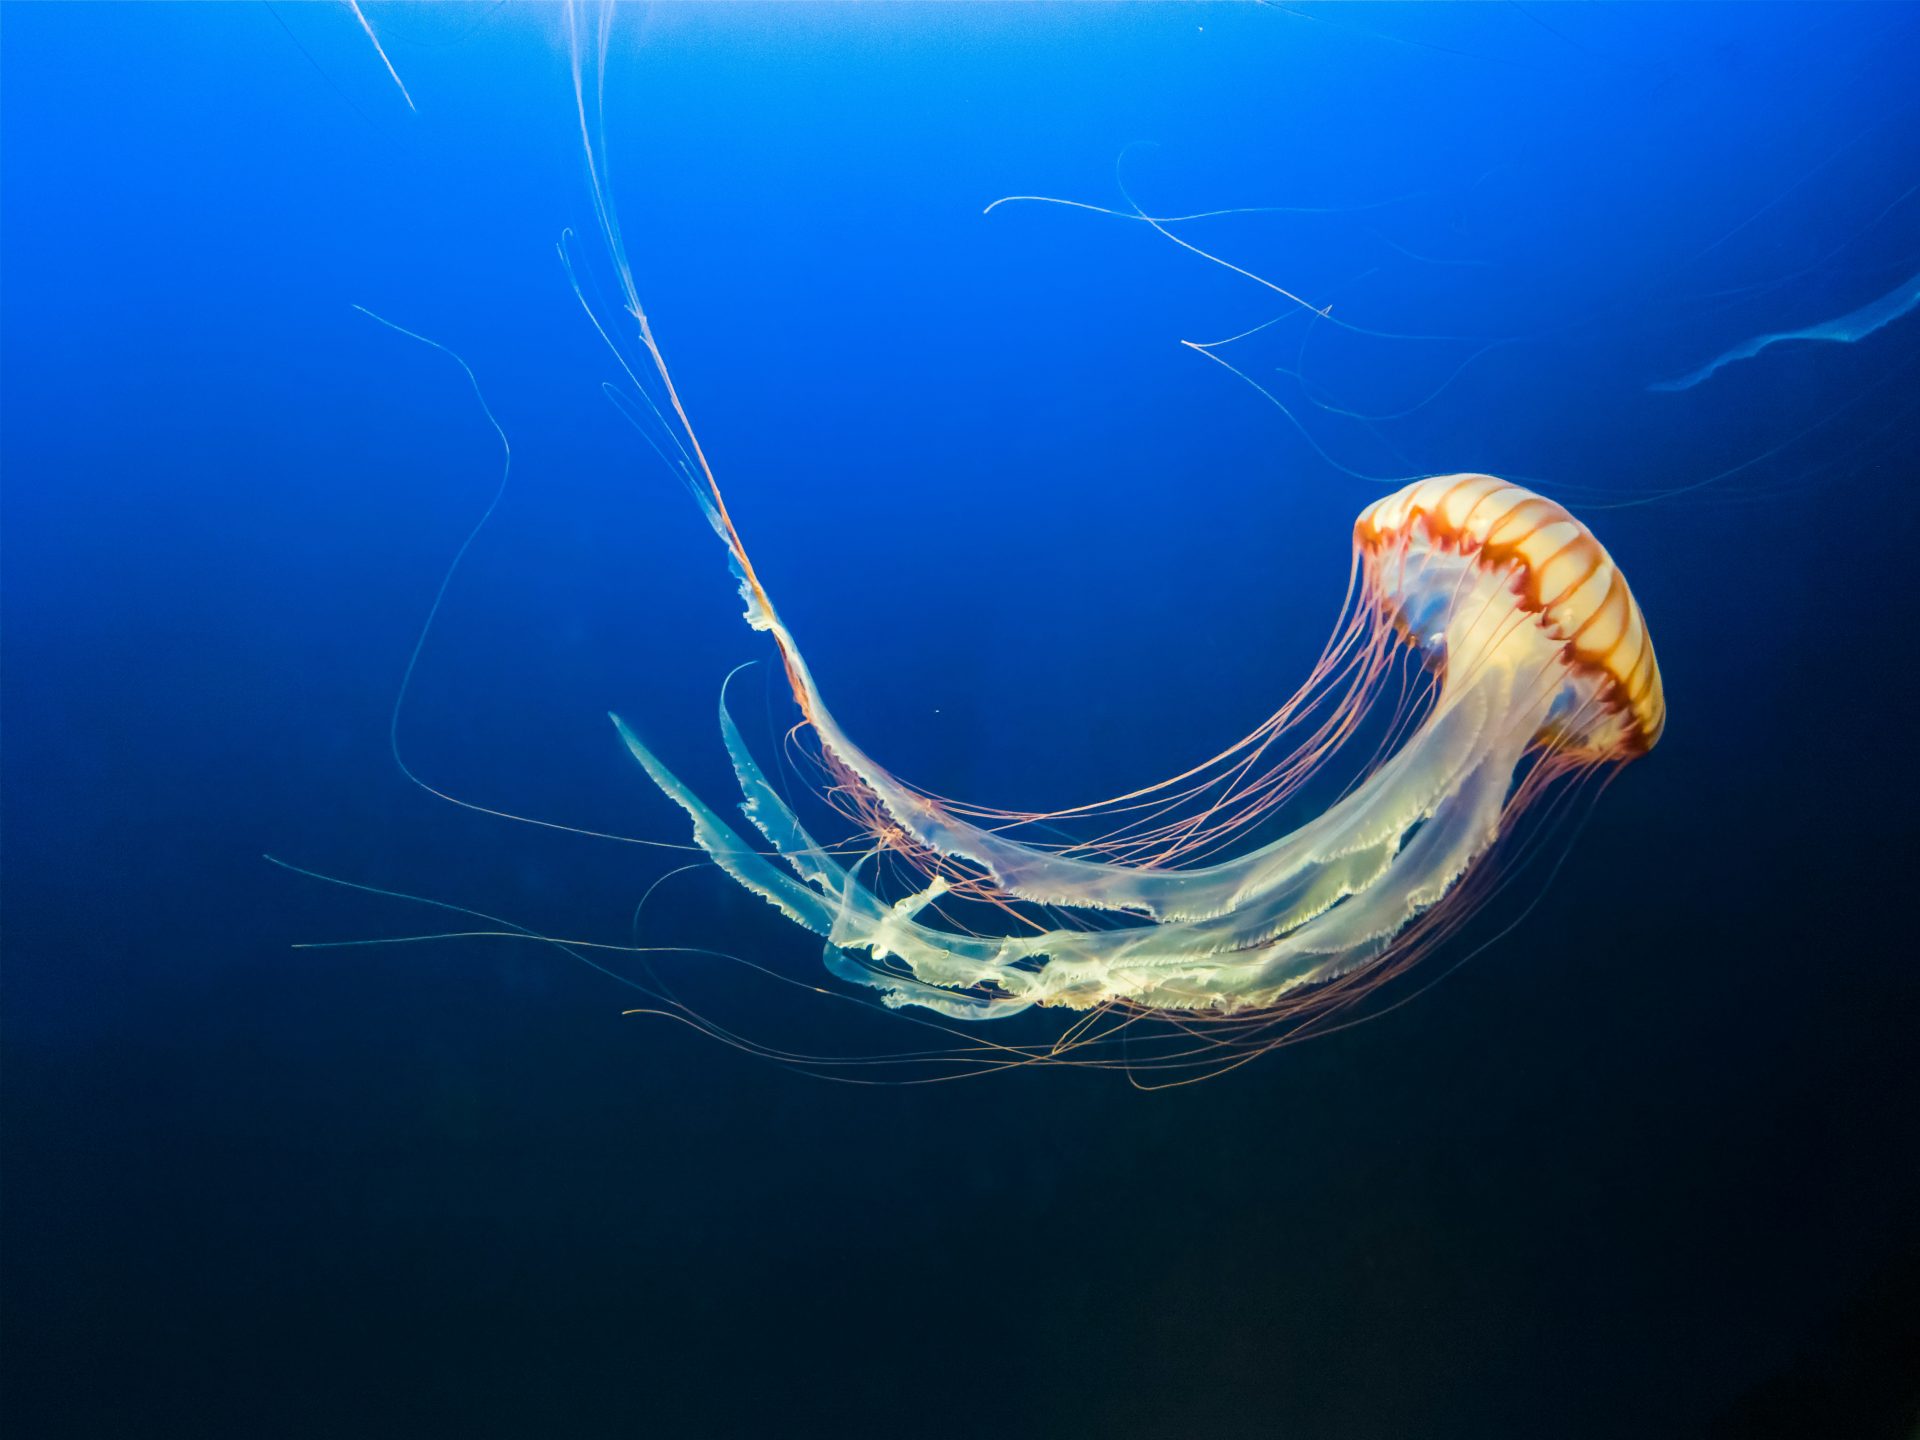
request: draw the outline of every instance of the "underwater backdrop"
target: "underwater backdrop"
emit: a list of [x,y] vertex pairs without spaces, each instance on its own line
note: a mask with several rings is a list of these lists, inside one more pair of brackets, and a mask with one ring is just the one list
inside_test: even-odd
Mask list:
[[[1920,980],[1914,963],[1914,535],[1920,516],[1920,6],[673,6],[621,8],[605,48],[605,168],[636,284],[755,560],[849,731],[900,772],[952,795],[1054,810],[1159,777],[1245,733],[1292,692],[1327,638],[1361,508],[1411,477],[1460,470],[1517,478],[1565,503],[1606,542],[1657,638],[1670,718],[1579,822],[1366,1022],[1264,1056],[1228,1076],[1145,1094],[1115,1071],[1036,1067],[952,1084],[839,1085],[728,1048],[640,1005],[619,976],[664,988],[731,1031],[843,1056],[922,1041],[822,969],[820,947],[683,846],[688,830],[607,724],[610,709],[719,809],[735,789],[713,719],[722,677],[764,758],[793,720],[707,527],[604,387],[620,368],[570,290],[623,320],[591,196],[562,8],[534,5],[7,5],[0,12],[4,1424],[14,1435],[1911,1436],[1920,1417]],[[642,958],[499,938],[297,948],[485,927],[313,875],[507,917],[547,936],[692,949]],[[500,495],[396,695],[449,566],[502,480],[502,448],[461,359],[513,448]]]

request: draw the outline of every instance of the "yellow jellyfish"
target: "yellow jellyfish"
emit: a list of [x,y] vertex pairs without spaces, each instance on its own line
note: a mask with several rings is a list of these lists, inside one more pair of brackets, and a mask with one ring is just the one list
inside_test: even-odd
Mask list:
[[[693,818],[695,840],[736,881],[827,941],[826,963],[840,977],[874,987],[889,1005],[922,1007],[953,1019],[989,1020],[1035,1007],[1228,1019],[1298,1013],[1395,972],[1438,938],[1468,878],[1518,812],[1557,779],[1615,766],[1650,749],[1665,725],[1663,687],[1646,624],[1621,572],[1587,528],[1553,500],[1488,475],[1454,475],[1418,481],[1366,507],[1354,525],[1352,581],[1340,624],[1301,690],[1236,746],[1173,779],[1098,803],[1047,814],[993,811],[941,799],[894,777],[839,727],[754,570],[710,475],[695,492],[731,554],[751,624],[776,640],[795,701],[817,741],[829,797],[863,832],[855,846],[817,844],[750,753],[722,698],[721,728],[758,842],[745,842],[614,716],[627,745],[655,782]],[[1290,831],[1231,858],[1212,857],[1283,803],[1391,697],[1390,747],[1337,802]],[[1073,822],[1108,828],[1078,844],[1040,837]],[[879,881],[883,861],[915,878],[892,899]],[[965,902],[969,921],[955,922],[947,908]]]
[[[594,27],[571,5],[567,12],[577,110],[596,216],[645,360],[632,366],[576,281],[576,293],[662,432],[661,455],[686,484],[728,552],[751,626],[775,640],[801,721],[790,738],[812,738],[823,798],[851,824],[853,838],[819,842],[750,752],[722,697],[719,720],[751,830],[729,826],[615,715],[633,757],[693,821],[694,840],[732,879],[823,939],[826,967],[895,1006],[950,1020],[987,1021],[1041,1008],[1078,1017],[1043,1045],[986,1039],[957,1056],[963,1068],[1051,1060],[1114,1038],[1131,1048],[1138,1019],[1166,1020],[1152,1054],[1089,1059],[1128,1068],[1223,1068],[1328,1018],[1428,952],[1494,885],[1483,862],[1523,807],[1646,752],[1660,737],[1666,709],[1648,628],[1622,574],[1585,526],[1552,500],[1488,475],[1456,475],[1418,481],[1370,505],[1356,521],[1347,597],[1328,645],[1296,693],[1235,746],[1166,780],[1097,802],[1048,813],[997,810],[943,798],[892,775],[841,729],[749,557],[640,301],[607,185],[599,122],[610,11]],[[1339,798],[1282,834],[1287,814],[1309,804],[1301,789],[1338,754],[1365,750],[1356,778]]]

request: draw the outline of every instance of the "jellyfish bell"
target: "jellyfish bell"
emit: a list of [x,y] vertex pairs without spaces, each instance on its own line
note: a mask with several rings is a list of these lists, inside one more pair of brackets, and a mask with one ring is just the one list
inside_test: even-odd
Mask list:
[[[827,965],[839,977],[875,988],[889,1006],[918,1006],[953,1019],[988,1020],[1037,1007],[1230,1018],[1300,1013],[1401,967],[1437,939],[1466,878],[1518,811],[1559,777],[1629,761],[1658,741],[1665,699],[1647,627],[1620,571],[1588,529],[1554,501],[1487,475],[1457,475],[1419,481],[1367,507],[1354,526],[1354,583],[1335,635],[1300,691],[1239,744],[1169,780],[1067,811],[996,811],[943,799],[892,776],[840,729],[746,554],[710,476],[701,503],[730,552],[753,627],[771,632],[839,810],[863,832],[854,844],[821,845],[760,769],[721,699],[721,726],[750,821],[771,851],[745,842],[615,717],[629,748],[659,786],[693,818],[696,842],[737,881],[825,940]],[[1399,742],[1335,803],[1278,836],[1228,858],[1211,858],[1229,841],[1274,816],[1393,693]],[[901,894],[882,890],[883,860],[905,858],[915,879]],[[1037,832],[1071,823],[1107,826],[1099,835],[1065,844]],[[1425,670],[1416,705],[1404,714],[1406,657]],[[963,924],[948,909],[959,901],[974,907]]]
[[1651,748],[1664,728],[1665,706],[1660,674],[1643,616],[1621,572],[1589,530],[1560,505],[1520,486],[1487,475],[1467,474],[1420,480],[1369,506],[1355,522],[1355,544],[1390,620],[1416,645],[1441,641],[1455,668],[1497,664],[1524,671],[1531,651],[1545,683],[1555,683],[1548,725],[1561,752],[1600,760],[1631,758]]

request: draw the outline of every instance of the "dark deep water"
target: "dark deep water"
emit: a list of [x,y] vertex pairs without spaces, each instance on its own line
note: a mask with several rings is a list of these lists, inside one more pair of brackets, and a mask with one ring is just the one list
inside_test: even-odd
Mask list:
[[[1913,636],[1920,313],[1856,342],[1782,344],[1680,393],[1648,392],[1745,340],[1847,314],[1920,270],[1920,10],[1910,6],[635,10],[620,16],[609,74],[609,154],[642,292],[743,527],[847,728],[906,776],[972,799],[1055,807],[1164,773],[1240,735],[1295,685],[1334,617],[1354,513],[1386,477],[1474,468],[1537,479],[1589,521],[1629,574],[1658,642],[1673,717],[1663,744],[1610,787],[1555,882],[1518,928],[1408,1006],[1206,1085],[1142,1095],[1113,1075],[1041,1069],[964,1085],[867,1089],[827,1085],[621,1010],[632,992],[545,949],[496,941],[297,951],[294,942],[411,933],[442,919],[273,870],[260,856],[494,911],[555,933],[621,941],[639,894],[678,858],[456,811],[407,785],[387,755],[387,712],[426,605],[497,477],[497,449],[451,362],[362,318],[357,301],[462,352],[514,441],[512,486],[449,593],[402,725],[422,777],[479,804],[632,835],[686,838],[604,721],[617,708],[715,802],[731,795],[712,704],[726,669],[762,657],[699,518],[598,390],[615,371],[568,291],[553,245],[569,225],[599,267],[557,10],[366,8],[419,108],[410,114],[346,6],[12,6],[4,10],[5,1415],[11,1435],[1901,1436],[1920,1418],[1920,990],[1912,958]],[[647,911],[650,935],[735,950],[822,984],[817,945],[710,871],[670,880]],[[664,971],[742,1029],[831,1049],[899,1043],[889,1022],[685,958]],[[1339,331],[1128,221],[1033,204],[980,212],[1008,192],[1121,204],[1115,160],[1149,211],[1316,207],[1196,222],[1178,232],[1378,333]],[[1186,348],[1287,314],[1229,353],[1299,420]],[[1745,466],[1683,497],[1610,508]]]

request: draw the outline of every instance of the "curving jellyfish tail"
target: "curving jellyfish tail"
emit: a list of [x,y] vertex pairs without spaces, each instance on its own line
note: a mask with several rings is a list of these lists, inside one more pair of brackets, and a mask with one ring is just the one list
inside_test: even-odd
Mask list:
[[[731,556],[752,625],[775,638],[795,700],[817,736],[835,802],[866,834],[854,849],[819,844],[763,775],[721,698],[720,722],[749,820],[772,852],[746,842],[696,796],[616,717],[623,739],[653,780],[693,818],[695,839],[733,879],[824,939],[833,972],[879,989],[889,1004],[921,1006],[961,1020],[1001,1017],[1035,1005],[1237,1015],[1286,1008],[1294,997],[1431,939],[1444,903],[1495,842],[1511,815],[1558,775],[1624,762],[1650,749],[1665,725],[1663,690],[1647,627],[1621,573],[1588,530],[1555,502],[1487,475],[1459,475],[1420,481],[1368,507],[1354,526],[1355,581],[1343,621],[1303,689],[1235,748],[1169,781],[1071,811],[1033,814],[962,807],[900,781],[853,743],[836,723],[717,500],[700,499]],[[1339,801],[1305,824],[1235,858],[1188,863],[1272,811],[1345,740],[1392,685],[1407,654],[1425,663],[1419,718],[1405,717],[1403,742]],[[1069,847],[1016,837],[1040,824],[1079,818],[1116,822],[1104,837]],[[942,906],[954,900],[985,902],[1004,923],[988,931],[949,922]],[[883,857],[904,858],[918,880],[895,900],[884,899],[877,881]]]
[[1858,342],[1920,306],[1920,275],[1916,275],[1880,298],[1840,317],[1801,329],[1762,335],[1736,346],[1700,368],[1678,379],[1648,384],[1648,391],[1675,393],[1699,385],[1727,365],[1755,357],[1772,346],[1791,341]]

